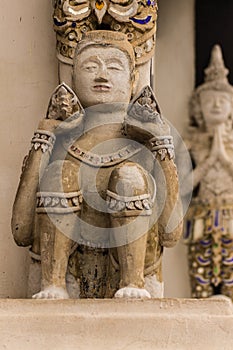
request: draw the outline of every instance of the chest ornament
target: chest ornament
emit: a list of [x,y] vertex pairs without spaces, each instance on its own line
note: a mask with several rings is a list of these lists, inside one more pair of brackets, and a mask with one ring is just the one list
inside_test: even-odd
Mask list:
[[77,145],[72,145],[68,147],[68,154],[69,154],[73,157],[85,163],[95,167],[108,167],[113,165],[118,164],[127,159],[140,152],[141,148],[143,148],[138,145],[135,145],[131,144],[115,152],[106,154],[96,154],[89,151],[87,151],[81,148],[76,144]]

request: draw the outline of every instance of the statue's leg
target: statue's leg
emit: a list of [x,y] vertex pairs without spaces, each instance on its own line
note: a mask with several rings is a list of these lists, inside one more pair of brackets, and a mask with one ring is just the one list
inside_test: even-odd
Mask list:
[[[162,273],[162,267],[163,247],[160,242],[158,230],[158,224],[157,220],[154,220],[152,225],[148,233],[146,254],[145,263],[144,276],[145,274],[145,287],[149,292],[152,298],[162,298],[164,295],[164,285]],[[153,220],[153,214],[152,217]]]
[[150,298],[150,295],[144,287],[145,283],[144,278],[144,269],[146,252],[147,234],[149,227],[151,211],[151,196],[149,192],[149,176],[140,165],[130,162],[125,162],[114,169],[110,177],[107,195],[107,199],[109,203],[109,209],[111,216],[111,225],[113,229],[112,243],[117,247],[118,258],[120,269],[120,289],[115,293],[115,297]]
[[38,194],[37,213],[37,227],[40,231],[41,259],[42,274],[41,291],[33,296],[33,298],[57,298],[65,299],[69,297],[66,287],[66,275],[68,262],[72,247],[75,244],[74,239],[75,226],[80,209],[81,199],[81,194],[78,190],[78,166],[71,162],[67,161],[55,161],[49,165],[45,172],[41,182]]

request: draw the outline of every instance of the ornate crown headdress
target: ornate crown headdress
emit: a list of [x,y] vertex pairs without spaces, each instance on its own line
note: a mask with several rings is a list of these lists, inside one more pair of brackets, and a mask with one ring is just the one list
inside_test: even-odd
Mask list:
[[155,38],[157,14],[157,0],[54,0],[54,27],[57,37],[57,48],[59,60],[68,64],[73,64],[73,58],[77,44],[82,38],[87,31],[108,29],[106,30],[121,32],[127,36],[128,41],[132,44],[136,60],[136,64],[141,64],[147,61],[153,56],[155,44]]

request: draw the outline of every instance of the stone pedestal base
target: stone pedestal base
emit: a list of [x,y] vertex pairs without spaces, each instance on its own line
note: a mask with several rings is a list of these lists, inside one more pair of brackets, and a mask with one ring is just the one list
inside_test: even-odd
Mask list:
[[97,350],[101,349],[116,350],[156,350],[169,349],[180,350],[184,349],[191,350],[207,349],[216,350],[222,349],[231,350],[233,346],[233,310],[231,302],[226,299],[210,299],[206,300],[186,299],[157,299],[141,301],[125,300],[72,300],[58,301],[1,299],[0,304],[0,349],[21,350]]

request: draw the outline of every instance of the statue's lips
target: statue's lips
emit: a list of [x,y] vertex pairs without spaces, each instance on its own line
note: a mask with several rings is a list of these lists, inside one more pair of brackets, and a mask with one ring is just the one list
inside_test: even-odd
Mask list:
[[102,92],[103,90],[103,92],[110,91],[111,87],[110,85],[102,84],[97,84],[99,85],[95,85],[93,88],[94,91],[98,91]]
[[219,109],[215,109],[211,110],[212,115],[213,114],[216,114],[217,115],[222,113],[223,112]]

